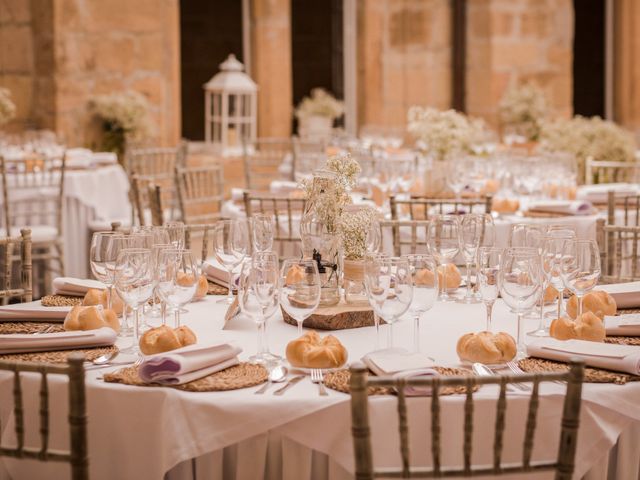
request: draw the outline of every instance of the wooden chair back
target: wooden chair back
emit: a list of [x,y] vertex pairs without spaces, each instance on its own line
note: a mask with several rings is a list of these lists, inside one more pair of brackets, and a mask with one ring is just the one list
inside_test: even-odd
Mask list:
[[616,195],[614,191],[609,191],[607,195],[607,224],[612,225],[619,224],[616,213],[622,210],[623,214],[621,225],[628,226],[640,226],[640,195],[624,195],[622,196]]
[[392,219],[397,219],[408,216],[411,220],[428,220],[433,210],[439,214],[464,212],[465,213],[491,213],[492,201],[492,195],[486,195],[478,198],[460,199],[454,199],[414,197],[409,199],[399,199],[392,195],[390,198],[390,206]]
[[[567,372],[561,373],[486,376],[442,377],[438,376],[417,378],[369,377],[367,368],[360,362],[352,366],[350,382],[352,429],[355,457],[356,479],[367,480],[377,477],[412,478],[465,477],[485,475],[495,476],[529,472],[555,471],[555,480],[568,480],[572,478],[578,435],[584,365],[574,361]],[[402,468],[374,468],[370,432],[368,387],[390,387],[397,391],[397,406]],[[539,406],[539,387],[542,382],[566,382],[567,389],[564,401],[558,454],[556,460],[531,462]],[[431,394],[431,445],[432,467],[412,467],[410,461],[409,430],[405,392],[406,387],[430,388]],[[472,465],[472,449],[474,406],[473,392],[474,386],[495,385],[500,388],[496,408],[496,419],[493,446],[493,461],[491,465]],[[466,387],[464,406],[464,438],[462,447],[463,465],[442,465],[440,390],[446,387]],[[507,405],[506,391],[508,384],[523,383],[533,383],[526,422],[522,462],[503,464],[502,459],[505,438],[505,417]]]
[[391,253],[395,256],[399,256],[407,254],[428,253],[427,241],[428,235],[429,221],[425,220],[384,220],[379,222],[381,243],[380,252]]
[[[274,219],[274,245],[273,250],[279,253],[281,257],[286,254],[289,256],[294,256],[301,253],[302,247],[299,229],[300,220],[306,203],[305,198],[292,198],[288,196],[264,195],[246,191],[243,194],[246,215],[249,220],[253,215],[258,213],[272,215]],[[292,247],[286,249],[287,245]],[[294,248],[292,252],[290,248]]]
[[[9,300],[17,298],[22,302],[28,302],[32,300],[33,289],[32,288],[32,247],[31,230],[22,228],[20,237],[10,237],[0,238],[0,252],[2,255],[2,267],[1,272],[2,284],[0,287],[0,299],[3,304],[7,304]],[[17,279],[18,286],[15,285]]]
[[30,226],[54,226],[60,239],[63,234],[62,207],[64,196],[64,185],[66,153],[60,157],[51,157],[39,156],[32,159],[10,160],[0,156],[0,169],[2,176],[4,228],[7,236],[11,236],[18,227]]
[[[0,360],[0,370],[8,371],[13,373],[13,412],[15,423],[15,446],[0,446],[0,456],[4,456],[22,459],[29,459],[47,462],[66,462],[71,464],[72,480],[88,480],[88,464],[87,423],[84,366],[84,356],[80,354],[71,354],[66,365]],[[49,446],[49,400],[48,375],[64,375],[69,378],[68,387],[69,407],[68,420],[70,436],[70,451],[53,450]],[[39,407],[40,429],[40,447],[33,447],[25,445],[25,419],[26,413],[23,404],[23,392],[20,378],[22,372],[32,372],[40,375],[40,403]]]
[[165,192],[160,185],[156,184],[154,178],[135,174],[131,178],[131,195],[133,202],[134,210],[136,214],[138,224],[142,226],[149,224],[156,226],[161,226],[164,222],[164,216],[163,205],[170,199],[166,198]]
[[197,238],[201,239],[201,262],[204,262],[210,255],[209,248],[212,247],[210,236],[217,224],[216,223],[200,224],[189,224],[185,225],[185,249],[190,250],[194,247],[194,240]]
[[312,140],[304,139],[294,136],[292,139],[293,154],[292,163],[292,180],[298,180],[310,176],[316,170],[323,167],[327,159],[326,146],[325,140]]
[[605,224],[604,219],[598,219],[596,227],[596,239],[600,248],[601,266],[602,270],[600,279],[601,283],[619,283],[640,280],[640,268],[638,255],[639,251],[640,231],[640,226],[610,225]]
[[270,185],[273,180],[280,178],[279,168],[287,155],[291,153],[291,140],[288,138],[260,138],[252,145],[245,145],[243,151],[243,157],[246,189],[265,192],[269,190]]
[[222,205],[224,200],[223,169],[222,165],[214,165],[204,167],[192,168],[176,167],[176,182],[182,222],[186,224],[195,224],[210,223],[220,218]]
[[586,159],[585,168],[585,184],[620,183],[626,182],[629,183],[637,183],[640,179],[640,162],[626,162],[596,161],[590,157]]

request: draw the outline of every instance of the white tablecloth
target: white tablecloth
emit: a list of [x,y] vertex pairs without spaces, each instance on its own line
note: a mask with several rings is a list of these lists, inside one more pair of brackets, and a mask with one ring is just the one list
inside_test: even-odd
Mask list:
[[[199,478],[321,478],[347,478],[353,467],[348,396],[331,390],[328,397],[318,397],[317,387],[306,379],[281,397],[253,394],[254,388],[226,392],[192,393],[157,387],[134,387],[104,383],[95,378],[105,370],[87,372],[87,390],[91,479],[119,478],[158,479],[171,470],[169,478],[191,478],[191,459],[195,458]],[[612,467],[617,473],[610,478],[626,479],[637,478],[640,453],[640,382],[626,385],[586,384],[576,462],[576,478],[603,478],[600,473]],[[421,339],[423,348],[442,365],[456,365],[455,343],[461,334],[484,329],[484,305],[438,304],[422,320]],[[243,359],[255,352],[256,327],[250,320],[238,316],[223,329],[224,307],[215,303],[215,296],[190,305],[182,321],[194,329],[201,344],[234,340],[244,348]],[[378,397],[371,400],[375,459],[384,463],[396,462],[395,397]],[[557,445],[562,387],[553,384],[546,387],[541,401],[535,455],[554,456]],[[476,393],[474,460],[480,460],[490,453],[491,445],[483,438],[492,438],[495,391],[483,389]],[[447,429],[443,439],[445,462],[458,460],[461,450],[462,396],[450,396],[442,400]],[[521,446],[527,396],[513,394],[509,398],[505,461],[513,457]],[[421,452],[428,452],[428,398],[410,399],[409,416],[416,459],[423,459]],[[374,348],[376,330],[371,327],[334,332],[349,350],[349,361],[355,361]],[[14,478],[55,478],[62,467],[6,459],[2,461]],[[283,323],[279,315],[270,321],[268,334],[272,351],[282,354],[288,341],[296,337],[296,327]],[[53,445],[60,441],[65,409],[65,392],[59,381],[51,381],[50,395],[56,414],[52,417]],[[11,393],[11,375],[0,375],[0,413],[5,441],[13,435],[8,397]],[[515,316],[499,300],[494,310],[494,328],[516,334]],[[396,346],[412,347],[412,323],[406,318],[395,326]],[[38,397],[35,382],[24,380],[29,390],[25,396],[26,408],[37,408]],[[28,423],[27,443],[38,442],[36,421]],[[609,452],[618,440],[618,447],[612,454],[612,462],[608,468]],[[525,328],[532,329],[536,321],[529,319]]]

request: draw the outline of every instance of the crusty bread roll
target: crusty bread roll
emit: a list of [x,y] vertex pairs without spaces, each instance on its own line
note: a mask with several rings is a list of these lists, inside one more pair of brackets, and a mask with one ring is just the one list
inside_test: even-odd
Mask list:
[[545,304],[552,303],[557,300],[558,296],[558,291],[551,285],[549,285],[545,290],[544,296],[543,300]]
[[[456,265],[451,263],[451,264],[442,265],[438,266],[438,289],[442,291],[444,282],[443,275],[444,270],[446,267],[446,274],[447,290],[456,289],[460,286],[462,277],[460,272]],[[415,280],[416,284],[420,285],[433,286],[434,282],[434,275],[432,271],[428,269],[422,269],[415,274]]]
[[[208,281],[205,275],[199,275],[197,284],[196,291],[194,295],[193,300],[198,300],[203,298],[207,295],[208,289]],[[192,285],[193,281],[193,275],[183,272],[178,272],[177,281],[179,285],[188,286]]]
[[586,311],[581,316],[574,320],[564,317],[553,320],[550,326],[550,336],[560,340],[578,339],[599,342],[603,342],[606,335],[604,323],[597,315],[590,311]]
[[513,199],[515,200],[494,198],[492,202],[492,211],[499,213],[515,213],[520,207],[519,200]]
[[288,271],[286,277],[286,284],[290,285],[295,284],[303,280],[305,276],[305,272],[303,267],[299,265],[293,265]]
[[[603,318],[607,315],[615,315],[617,311],[617,305],[615,299],[605,291],[593,291],[586,294],[583,298],[583,313],[588,312],[594,312],[598,317]],[[567,314],[573,319],[576,319],[578,308],[578,299],[574,294],[568,301],[566,307]]]
[[[108,291],[105,289],[89,289],[85,295],[82,305],[85,306],[94,306],[101,305],[106,309],[108,305]],[[114,288],[113,293],[112,309],[118,316],[122,314],[125,305]]]
[[104,327],[109,327],[119,333],[120,327],[117,316],[113,310],[104,308],[100,305],[97,306],[74,306],[65,318],[63,328],[68,331],[77,330],[89,330],[98,329]]
[[318,368],[323,369],[340,367],[346,363],[348,355],[347,351],[337,338],[332,335],[328,335],[323,338],[315,331],[309,331],[302,336],[288,343],[286,350],[286,358],[293,367],[312,368]]
[[165,325],[163,325],[146,331],[141,337],[139,341],[140,350],[146,355],[161,353],[173,350],[196,343],[197,339],[193,331],[186,326],[183,326],[173,329]]
[[495,334],[487,331],[483,331],[476,333],[469,333],[464,335],[458,340],[456,348],[458,356],[462,361],[477,362],[488,364],[495,364],[507,362],[513,359],[516,355],[517,349],[515,340],[508,334],[504,332],[499,332]]

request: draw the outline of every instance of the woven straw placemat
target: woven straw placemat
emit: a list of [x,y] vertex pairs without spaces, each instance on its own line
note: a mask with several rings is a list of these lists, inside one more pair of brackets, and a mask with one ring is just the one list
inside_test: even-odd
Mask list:
[[210,295],[227,295],[228,293],[228,288],[226,287],[221,286],[211,282],[208,282],[208,289],[207,294]]
[[609,336],[604,339],[605,344],[606,343],[619,344],[623,345],[627,345],[640,346],[640,337],[622,336]]
[[77,353],[82,353],[87,361],[91,361],[102,355],[118,351],[118,348],[114,346],[108,347],[101,347],[81,349],[68,350],[44,352],[22,353],[0,355],[0,360],[17,361],[26,361],[48,363],[65,363],[70,355]]
[[[345,393],[349,393],[350,372],[347,368],[331,372],[326,373],[324,377],[324,384],[329,388]],[[470,371],[461,369],[446,367],[431,367],[444,376],[470,376]],[[371,387],[367,390],[369,395],[391,395],[395,393],[394,390],[386,387]],[[440,395],[466,394],[466,387],[446,387],[439,390]],[[475,386],[474,389],[475,392],[479,387]]]
[[46,333],[55,333],[64,331],[63,324],[61,323],[35,322],[0,322],[0,334],[23,334]]
[[563,217],[572,216],[572,215],[565,213],[553,212],[539,211],[535,211],[529,210],[521,212],[523,217],[534,218],[559,218]]
[[[268,374],[267,370],[263,366],[247,363],[241,363],[236,365],[194,381],[181,385],[169,386],[172,388],[194,392],[206,392],[232,390],[250,387],[263,383],[267,380]],[[138,386],[165,386],[156,384],[148,384],[142,381],[138,375],[137,367],[127,367],[112,373],[105,374],[103,379],[107,382]]]
[[48,307],[73,306],[82,305],[83,299],[82,297],[78,297],[62,295],[47,295],[41,298],[41,305]]
[[[640,381],[640,376],[617,372],[598,368],[586,367],[584,381],[590,383],[613,383],[622,385],[634,381]],[[562,372],[569,370],[569,365],[565,363],[533,357],[521,359],[518,363],[521,369],[528,373]]]

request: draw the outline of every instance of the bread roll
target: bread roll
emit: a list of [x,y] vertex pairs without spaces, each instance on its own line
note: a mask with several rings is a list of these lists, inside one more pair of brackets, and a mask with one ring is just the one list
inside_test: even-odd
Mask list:
[[551,303],[555,301],[558,297],[558,291],[551,285],[549,285],[545,290],[544,296],[543,300],[545,304]]
[[109,309],[105,309],[100,305],[96,306],[74,306],[65,318],[63,328],[68,331],[81,330],[91,330],[106,327],[111,327],[114,331],[119,332],[120,326],[117,316],[113,310]]
[[499,213],[515,213],[520,207],[519,201],[515,199],[514,200],[494,198],[492,202],[492,211]]
[[309,331],[299,338],[288,343],[286,350],[286,358],[293,367],[326,369],[340,367],[346,363],[348,355],[347,351],[337,338],[332,335],[328,335],[323,338],[315,331]]
[[[193,300],[198,300],[203,298],[207,295],[208,289],[208,283],[207,279],[204,275],[200,275],[197,282],[196,291],[194,295]],[[193,283],[193,275],[183,272],[179,272],[177,278],[177,284],[184,286],[191,286]]]
[[[85,306],[94,306],[101,305],[105,308],[108,308],[108,291],[105,289],[89,289],[85,295],[82,305]],[[122,314],[125,305],[114,288],[113,293],[112,309],[118,316]]]
[[[456,265],[451,263],[451,264],[442,265],[438,266],[438,286],[439,290],[443,289],[444,280],[443,273],[446,267],[446,274],[447,290],[456,289],[460,286],[462,277],[460,272]],[[415,274],[415,283],[419,285],[434,286],[434,275],[432,271],[428,269],[422,269]]]
[[299,265],[293,265],[288,271],[286,277],[286,284],[290,285],[295,284],[303,280],[305,276],[304,268]]
[[550,326],[550,335],[555,338],[561,340],[577,339],[598,342],[602,342],[606,336],[606,331],[603,321],[597,315],[589,311],[585,311],[581,316],[574,320],[564,317],[553,320]]
[[[588,312],[594,312],[598,317],[603,318],[607,315],[615,315],[617,311],[617,305],[615,299],[605,291],[593,291],[586,294],[583,298],[583,313]],[[578,299],[574,294],[568,301],[566,307],[567,314],[573,319],[576,319],[578,308]]]
[[507,362],[511,360],[515,357],[517,351],[516,342],[509,334],[502,332],[494,334],[487,331],[483,331],[476,333],[469,333],[462,336],[457,343],[456,350],[459,357],[462,361],[474,362],[478,362],[486,364],[495,364]]
[[140,350],[146,355],[161,353],[173,350],[196,343],[197,339],[193,331],[186,326],[183,326],[173,329],[165,325],[147,330],[141,337],[139,341]]

